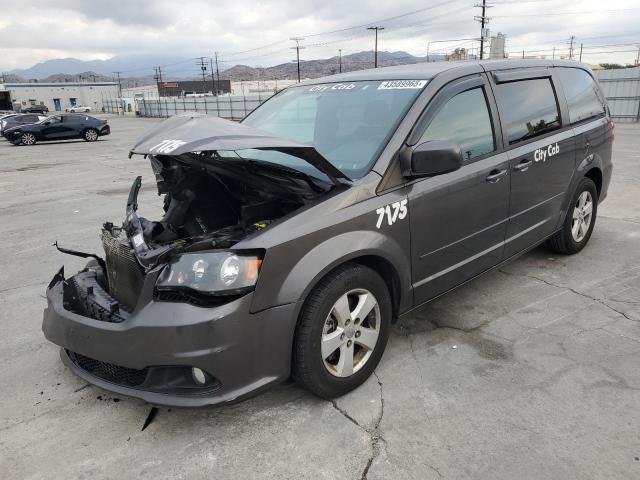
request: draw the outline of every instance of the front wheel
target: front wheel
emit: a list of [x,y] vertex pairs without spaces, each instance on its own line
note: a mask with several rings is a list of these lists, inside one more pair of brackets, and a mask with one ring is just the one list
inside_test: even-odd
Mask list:
[[24,132],[26,133],[23,133],[20,139],[20,143],[27,146],[34,145],[36,142],[36,138],[34,134],[29,132]]
[[319,283],[310,294],[302,310],[294,341],[293,378],[302,386],[323,398],[332,398],[343,395],[361,385],[373,372],[381,358],[386,346],[392,312],[390,295],[384,280],[373,270],[360,264],[350,263],[342,266],[332,272]]
[[584,177],[580,182],[574,194],[568,211],[562,229],[549,239],[548,244],[551,249],[559,253],[566,254],[574,254],[582,250],[588,242],[592,233],[596,221],[598,196],[597,189],[593,181],[589,178]]
[[98,138],[98,132],[94,129],[86,129],[84,133],[83,137],[85,141],[92,142],[96,141]]

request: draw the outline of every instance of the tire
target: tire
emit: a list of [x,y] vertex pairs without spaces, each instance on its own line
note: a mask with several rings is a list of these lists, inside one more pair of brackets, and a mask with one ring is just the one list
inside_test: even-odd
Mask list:
[[89,109],[85,109],[84,111],[85,113],[89,113],[91,111]]
[[94,142],[98,140],[99,135],[97,130],[92,128],[87,128],[83,133],[83,139],[88,142]]
[[30,132],[27,132],[23,133],[20,139],[20,143],[23,145],[30,146],[35,144],[37,140],[34,134]]
[[[343,395],[359,386],[371,375],[381,359],[387,343],[392,310],[390,294],[384,280],[373,270],[357,263],[347,263],[328,274],[310,293],[301,312],[294,339],[292,376],[297,383],[322,398],[333,398]],[[357,314],[360,304],[368,311],[365,318],[359,318]]]
[[585,177],[580,181],[572,198],[562,229],[547,241],[549,248],[558,253],[570,255],[577,253],[585,247],[589,240],[593,230],[597,216],[598,198],[597,188],[591,179]]

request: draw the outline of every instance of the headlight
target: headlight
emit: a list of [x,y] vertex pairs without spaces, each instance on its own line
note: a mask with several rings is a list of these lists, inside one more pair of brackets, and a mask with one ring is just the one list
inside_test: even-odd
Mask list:
[[181,255],[163,269],[156,283],[157,290],[172,290],[185,288],[208,294],[220,294],[225,295],[246,292],[255,285],[262,262],[262,257],[254,253],[235,252],[227,251],[223,252],[189,253]]

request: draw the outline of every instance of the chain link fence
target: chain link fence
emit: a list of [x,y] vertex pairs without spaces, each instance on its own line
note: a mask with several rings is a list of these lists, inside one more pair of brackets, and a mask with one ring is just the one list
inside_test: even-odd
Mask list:
[[185,112],[199,112],[227,119],[236,120],[241,120],[249,113],[270,97],[263,96],[213,96],[209,97],[162,97],[154,99],[140,99],[136,100],[138,114],[143,117],[168,117]]

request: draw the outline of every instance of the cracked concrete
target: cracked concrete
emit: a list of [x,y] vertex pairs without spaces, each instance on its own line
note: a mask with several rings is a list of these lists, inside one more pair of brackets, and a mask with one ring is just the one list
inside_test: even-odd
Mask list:
[[[160,408],[152,422],[141,432],[151,408],[140,401],[109,394],[73,376],[59,361],[57,349],[45,341],[40,331],[44,286],[63,262],[70,272],[79,268],[84,261],[58,254],[51,246],[55,239],[67,247],[100,251],[98,228],[104,220],[121,221],[130,180],[139,173],[147,186],[155,180],[145,159],[126,159],[127,147],[154,120],[113,118],[113,135],[95,144],[75,142],[16,149],[0,142],[0,219],[4,229],[0,241],[0,315],[3,327],[0,378],[0,478],[136,478],[411,479],[563,479],[636,478],[640,477],[640,217],[635,206],[640,195],[640,125],[617,125],[614,178],[589,245],[579,256],[563,257],[541,248],[437,300],[393,326],[387,350],[374,375],[356,391],[330,402],[313,397],[290,382],[257,397],[231,407],[190,410]],[[162,208],[152,188],[144,188],[139,196],[142,214],[152,216]]]

